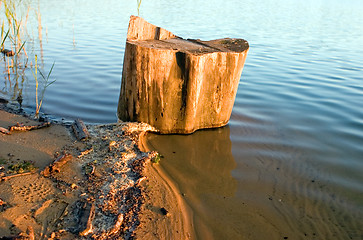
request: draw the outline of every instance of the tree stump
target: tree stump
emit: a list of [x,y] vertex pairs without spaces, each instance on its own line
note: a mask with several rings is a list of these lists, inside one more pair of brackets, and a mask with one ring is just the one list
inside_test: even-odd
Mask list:
[[118,109],[118,117],[124,121],[145,122],[155,127],[163,134],[179,133],[184,134],[191,133],[199,129],[219,127],[227,124],[231,114],[240,78],[249,47],[248,42],[242,39],[234,39],[228,38],[209,41],[205,41],[181,38],[166,30],[151,24],[139,17],[131,16],[126,43],[123,67],[122,80]]

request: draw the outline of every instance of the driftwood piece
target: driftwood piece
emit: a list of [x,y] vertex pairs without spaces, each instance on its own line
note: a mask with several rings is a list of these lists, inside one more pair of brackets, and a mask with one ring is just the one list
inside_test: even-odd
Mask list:
[[5,176],[0,178],[0,182],[9,180],[9,179],[22,176],[34,174],[36,171],[30,171],[32,172],[21,173],[8,176]]
[[116,221],[114,225],[110,231],[110,235],[116,234],[120,229],[124,219],[124,216],[121,212],[117,217]]
[[93,147],[89,148],[91,149],[87,149],[81,152],[77,157],[78,158],[80,158],[88,154],[93,151]]
[[49,122],[46,122],[36,125],[25,126],[25,125],[18,123],[15,125],[9,127],[9,131],[29,131],[39,129],[46,127],[48,127],[52,124]]
[[81,236],[85,236],[89,234],[93,231],[92,222],[95,216],[95,204],[94,202],[90,203],[91,202],[86,202],[83,207],[82,211],[82,215],[79,224],[82,230],[79,234]]
[[10,135],[11,133],[8,129],[1,127],[0,128],[0,132],[7,135]]
[[72,126],[76,137],[79,140],[84,140],[88,138],[89,137],[89,133],[83,121],[79,119],[76,119]]
[[239,82],[249,47],[247,41],[240,39],[232,39],[228,38],[209,41],[183,39],[159,27],[153,25],[138,17],[131,16],[126,43],[123,67],[122,80],[118,109],[118,117],[124,121],[146,122],[159,130],[161,134],[176,133],[184,134],[191,133],[198,129],[224,126],[228,123],[232,110]]
[[53,162],[53,163],[45,168],[42,173],[44,175],[42,176],[48,177],[53,173],[57,172],[61,172],[61,167],[73,158],[74,157],[70,154],[65,154],[60,156]]

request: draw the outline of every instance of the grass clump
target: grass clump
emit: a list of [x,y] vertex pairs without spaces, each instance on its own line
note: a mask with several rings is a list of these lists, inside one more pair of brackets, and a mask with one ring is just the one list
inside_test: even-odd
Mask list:
[[163,156],[161,154],[157,153],[156,156],[151,159],[151,162],[157,164],[160,162],[161,158],[163,158]]
[[28,172],[32,171],[36,169],[34,165],[31,161],[23,161],[23,162],[10,165],[9,165],[8,169],[10,170],[7,172],[12,173],[21,173]]
[[0,164],[1,164],[3,165],[7,163],[7,160],[3,158],[0,158]]

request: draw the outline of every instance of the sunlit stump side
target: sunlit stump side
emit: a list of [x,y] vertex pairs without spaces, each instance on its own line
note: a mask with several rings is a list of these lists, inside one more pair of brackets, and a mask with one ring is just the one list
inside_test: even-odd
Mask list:
[[155,127],[163,134],[175,133],[188,134],[200,129],[224,126],[228,123],[234,103],[239,81],[245,61],[249,47],[247,41],[240,39],[232,39],[228,38],[209,41],[183,39],[161,28],[155,26],[138,17],[131,16],[129,25],[124,58],[121,89],[118,107],[118,117],[124,121],[130,121],[145,122]]

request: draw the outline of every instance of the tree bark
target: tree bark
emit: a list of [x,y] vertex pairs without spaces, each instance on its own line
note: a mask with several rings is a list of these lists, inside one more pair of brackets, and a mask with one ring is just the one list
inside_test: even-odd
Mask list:
[[131,16],[125,50],[121,89],[118,108],[118,117],[124,121],[130,121],[145,122],[155,127],[163,134],[176,133],[187,134],[203,128],[210,128],[223,126],[228,123],[232,110],[240,78],[249,47],[247,41],[240,39],[232,39],[228,38],[209,41],[183,39],[161,28],[155,26],[138,17]]

